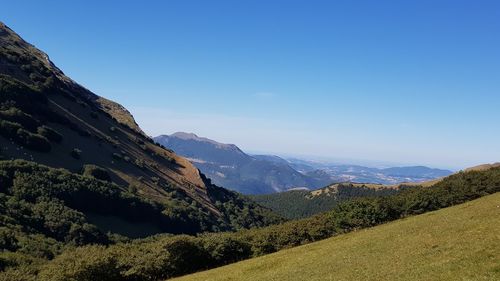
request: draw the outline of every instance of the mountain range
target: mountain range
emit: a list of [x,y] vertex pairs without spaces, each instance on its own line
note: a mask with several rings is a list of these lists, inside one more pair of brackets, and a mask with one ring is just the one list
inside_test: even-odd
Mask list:
[[372,183],[383,184],[397,184],[405,182],[422,182],[450,175],[452,171],[428,168],[423,166],[403,167],[396,167],[380,169],[353,165],[341,165],[294,158],[284,158],[273,155],[251,155],[244,152],[234,144],[225,144],[206,138],[200,137],[192,133],[178,132],[171,135],[162,135],[152,138],[158,143],[187,158],[216,184],[246,194],[266,194],[300,188],[304,189],[317,189],[336,182]]

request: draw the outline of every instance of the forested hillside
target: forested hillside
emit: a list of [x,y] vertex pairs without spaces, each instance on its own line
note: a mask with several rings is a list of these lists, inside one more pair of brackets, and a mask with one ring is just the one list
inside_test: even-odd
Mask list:
[[394,194],[403,189],[412,188],[408,186],[389,186],[369,184],[340,183],[342,184],[333,184],[321,189],[312,191],[304,190],[294,190],[277,193],[251,196],[251,198],[261,205],[269,208],[285,218],[292,219],[298,219],[312,216],[313,215],[331,210],[334,206],[343,201],[359,197],[371,197],[386,196]]
[[[0,255],[0,263],[4,278],[11,281],[14,275],[19,280],[78,280],[82,281],[99,280],[160,280],[275,252],[284,249],[309,243],[340,234],[431,211],[462,203],[500,191],[500,167],[491,170],[463,172],[448,177],[431,187],[415,187],[387,197],[360,198],[343,202],[337,205],[330,211],[313,217],[258,229],[245,230],[233,233],[215,233],[198,236],[178,236],[160,235],[141,240],[128,241],[116,236],[101,240],[102,236],[98,235],[93,227],[84,225],[83,235],[77,237],[89,237],[102,245],[77,247],[79,241],[70,229],[69,235],[59,239],[54,230],[69,228],[55,228],[60,218],[54,215],[45,218],[36,211],[47,206],[60,206],[61,200],[68,200],[65,196],[53,201],[49,199],[35,203],[29,200],[31,194],[17,187],[17,183],[2,196],[2,204],[29,204],[26,208],[9,210],[26,210],[24,216],[22,212],[7,213],[2,216],[5,225],[2,229],[1,240],[3,251]],[[79,218],[84,222],[83,216],[67,209],[65,222],[72,222]],[[123,196],[116,196],[116,202],[136,199]],[[51,196],[63,196],[57,192],[50,191]],[[145,202],[145,210],[151,210]]]

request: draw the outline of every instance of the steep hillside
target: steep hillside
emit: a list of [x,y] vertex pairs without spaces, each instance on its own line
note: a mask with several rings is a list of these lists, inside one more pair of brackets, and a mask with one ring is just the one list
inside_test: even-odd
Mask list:
[[331,210],[334,206],[343,201],[360,197],[371,197],[386,196],[394,194],[400,191],[399,186],[388,186],[373,184],[363,184],[342,183],[338,184],[333,184],[323,188],[311,191],[305,190],[293,190],[279,193],[251,196],[251,198],[261,205],[269,208],[285,218],[292,219],[298,219],[312,216],[313,215]]
[[286,160],[277,157],[267,156],[252,156],[245,153],[235,145],[231,144],[224,144],[205,138],[199,137],[193,134],[179,132],[171,135],[162,135],[154,138],[155,141],[173,150],[177,153],[187,158],[204,173],[216,184],[238,191],[245,194],[261,194],[278,192],[297,187],[317,188],[325,185],[331,183],[330,176],[311,178],[295,170],[288,165]]
[[[0,23],[0,156],[5,159],[23,159],[56,168],[64,168],[73,173],[81,173],[90,167],[94,169],[102,169],[106,179],[139,197],[161,205],[165,213],[173,219],[181,216],[193,226],[190,231],[226,229],[234,229],[242,227],[234,217],[250,210],[268,212],[236,194],[214,186],[186,159],[157,145],[141,131],[128,111],[120,105],[92,93],[70,79],[50,61],[47,55],[22,39],[4,24]],[[231,214],[225,213],[230,204],[232,209]],[[256,225],[266,225],[259,223],[257,218]]]
[[213,280],[326,280],[428,280],[500,280],[500,268],[498,262],[500,258],[500,225],[498,221],[500,214],[500,194],[497,193],[468,203],[402,220],[365,230],[347,234],[311,244],[283,251],[273,254],[181,278],[173,279],[178,281]]

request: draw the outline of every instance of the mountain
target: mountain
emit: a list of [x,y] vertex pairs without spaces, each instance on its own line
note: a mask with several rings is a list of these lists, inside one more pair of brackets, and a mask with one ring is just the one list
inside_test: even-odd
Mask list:
[[348,281],[365,280],[500,280],[500,273],[497,262],[500,258],[500,244],[497,239],[500,228],[498,223],[500,194],[492,195],[456,206],[374,227],[366,230],[353,232],[303,246],[284,250],[277,253],[256,258],[175,279],[175,281],[232,280],[244,281],[259,280],[334,280],[344,280]]
[[[151,223],[162,232],[181,233],[192,233],[204,231],[232,230],[255,226],[263,226],[282,219],[242,196],[214,185],[185,158],[159,146],[142,132],[131,114],[123,106],[92,93],[68,77],[50,61],[49,56],[28,43],[4,24],[0,22],[0,158],[4,159],[0,170],[1,192],[8,202],[21,202],[26,209],[35,212],[42,201],[53,207],[84,214],[72,216],[68,224],[75,227],[63,227],[57,235],[45,228],[32,228],[29,234],[43,234],[56,239],[66,239],[71,229],[86,226],[98,226],[97,232],[107,233],[107,227],[129,221],[137,223]],[[1,209],[0,213],[14,222],[20,222],[8,209]],[[54,212],[54,221],[63,221],[58,212]],[[138,214],[150,214],[145,217]],[[109,199],[109,207],[105,202]]]
[[292,158],[288,160],[291,166],[301,171],[306,175],[310,177],[318,177],[322,178],[329,176],[332,182],[372,183],[390,185],[408,182],[416,183],[428,181],[450,175],[454,172],[448,170],[438,169],[421,166],[395,167],[387,168],[377,168],[354,165],[347,165],[332,163],[326,163]]
[[170,135],[162,135],[154,138],[155,141],[164,146],[187,158],[216,184],[232,189],[245,194],[261,194],[278,192],[297,187],[318,188],[331,182],[329,177],[323,178],[319,177],[315,178],[308,177],[289,166],[287,161],[276,156],[260,155],[248,155],[236,146],[232,144],[224,144],[205,138],[199,137],[194,134],[180,132]]
[[292,158],[284,158],[272,155],[251,155],[247,154],[233,144],[225,144],[190,133],[179,132],[171,135],[163,135],[155,137],[155,141],[164,146],[187,158],[216,184],[232,189],[245,194],[267,194],[299,188],[316,189],[332,183],[350,182],[355,183],[398,184],[406,182],[423,182],[432,180],[452,174],[452,171],[436,169],[420,166],[384,168],[373,168],[355,165],[343,165]]

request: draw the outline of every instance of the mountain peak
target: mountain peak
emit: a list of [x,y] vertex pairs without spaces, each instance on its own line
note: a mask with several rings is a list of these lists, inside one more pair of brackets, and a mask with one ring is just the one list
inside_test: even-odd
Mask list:
[[160,138],[166,138],[171,137],[183,140],[189,140],[201,142],[210,144],[215,146],[219,148],[230,150],[235,150],[239,152],[243,153],[237,146],[233,144],[229,144],[221,143],[211,139],[204,137],[200,137],[194,133],[182,132],[176,132],[170,135],[164,135],[157,137]]

